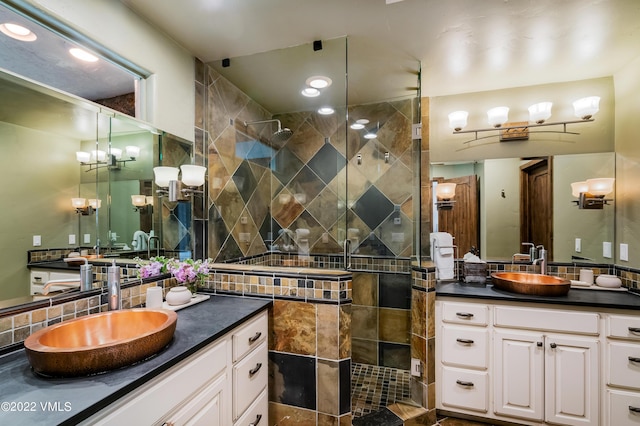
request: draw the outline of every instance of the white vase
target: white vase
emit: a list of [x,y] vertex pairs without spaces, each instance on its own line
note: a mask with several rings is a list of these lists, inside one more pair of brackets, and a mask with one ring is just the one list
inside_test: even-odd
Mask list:
[[192,295],[186,286],[175,286],[177,287],[172,287],[166,296],[166,300],[167,304],[172,306],[181,305],[187,303],[191,300]]

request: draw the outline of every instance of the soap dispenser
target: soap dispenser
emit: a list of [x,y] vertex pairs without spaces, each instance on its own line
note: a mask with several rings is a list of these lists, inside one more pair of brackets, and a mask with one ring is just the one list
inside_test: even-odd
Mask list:
[[107,277],[108,299],[108,309],[109,311],[121,309],[121,300],[120,277],[120,268],[116,264],[115,260],[113,260],[112,265],[107,268]]

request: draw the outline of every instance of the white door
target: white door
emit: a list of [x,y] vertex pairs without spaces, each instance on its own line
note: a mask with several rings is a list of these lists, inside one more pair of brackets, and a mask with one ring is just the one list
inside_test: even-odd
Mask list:
[[547,421],[567,425],[599,425],[599,351],[598,340],[591,338],[560,335],[548,335],[545,341],[545,377],[546,399],[545,404]]
[[494,331],[494,370],[495,374],[494,387],[494,410],[496,414],[516,417],[531,420],[542,421],[544,413],[544,337],[541,333],[529,332],[512,332]]

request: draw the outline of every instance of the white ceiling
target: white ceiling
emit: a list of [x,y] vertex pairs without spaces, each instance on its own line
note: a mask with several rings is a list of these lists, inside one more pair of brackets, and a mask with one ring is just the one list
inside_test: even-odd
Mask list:
[[[349,61],[368,63],[376,75],[384,75],[384,69],[403,61],[422,62],[422,95],[435,96],[609,76],[640,54],[640,0],[406,0],[402,1],[376,0],[182,0],[178,2],[150,0],[121,0],[205,63],[236,57],[346,36],[349,41]],[[382,84],[369,82],[369,89]]]

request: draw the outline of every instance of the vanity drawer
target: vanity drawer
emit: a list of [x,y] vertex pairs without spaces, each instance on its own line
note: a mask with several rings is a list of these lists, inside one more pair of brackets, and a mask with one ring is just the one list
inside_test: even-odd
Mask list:
[[443,408],[452,407],[462,408],[485,413],[488,412],[488,373],[454,368],[450,367],[442,367],[442,402]]
[[608,370],[607,379],[609,385],[626,387],[640,390],[640,344],[617,342],[610,342],[607,344],[608,356],[608,361],[607,366]]
[[234,420],[241,416],[263,390],[266,388],[268,379],[268,355],[267,344],[265,340],[263,343],[242,360],[233,366],[233,418]]
[[442,302],[442,320],[445,322],[481,326],[486,326],[489,321],[489,310],[487,306],[482,304],[456,303],[454,302]]
[[266,339],[268,332],[268,321],[266,312],[256,317],[237,331],[233,333],[232,339],[233,349],[233,361],[235,362],[239,360],[243,357],[250,351],[261,344]]
[[640,341],[640,317],[635,316],[613,315],[609,315],[607,318],[607,336],[609,337],[622,338]]
[[246,411],[241,418],[236,421],[235,426],[269,426],[268,415],[268,398],[267,391],[265,388],[260,395]]
[[613,426],[640,426],[640,394],[632,392],[627,392],[615,390],[607,390],[605,405],[606,403],[605,411],[606,413],[605,424]]
[[599,335],[599,314],[588,312],[581,312],[514,307],[496,306],[495,311],[494,326],[509,327],[524,329],[541,330],[582,334]]
[[450,325],[446,325],[441,328],[442,333],[441,346],[441,362],[448,365],[480,369],[488,369],[489,360],[489,334],[487,328],[469,327]]

